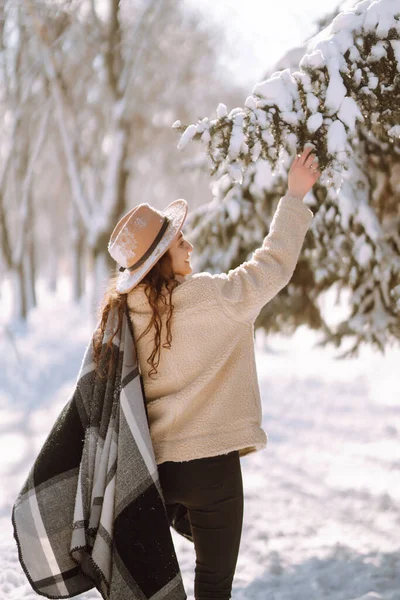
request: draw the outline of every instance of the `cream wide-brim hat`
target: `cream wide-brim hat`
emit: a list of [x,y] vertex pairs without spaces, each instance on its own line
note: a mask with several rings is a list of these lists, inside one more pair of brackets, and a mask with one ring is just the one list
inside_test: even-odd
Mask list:
[[[171,245],[175,237],[180,230],[186,218],[188,207],[186,200],[179,199],[172,202],[162,211],[157,211],[158,213],[168,217],[170,221],[159,243],[147,259],[136,269],[132,271],[126,269],[120,273],[116,284],[116,288],[119,293],[127,293],[135,287],[151,269]],[[126,219],[126,214],[119,222]],[[118,227],[118,223],[115,228]]]

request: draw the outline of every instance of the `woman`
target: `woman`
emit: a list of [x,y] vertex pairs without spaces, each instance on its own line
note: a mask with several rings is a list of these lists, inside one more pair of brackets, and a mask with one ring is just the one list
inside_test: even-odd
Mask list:
[[111,306],[117,304],[120,318],[127,302],[133,327],[148,414],[149,426],[164,497],[167,504],[180,503],[187,506],[196,554],[195,600],[226,600],[230,598],[241,538],[243,511],[243,493],[240,457],[266,447],[267,435],[261,427],[261,404],[254,354],[254,322],[262,307],[288,283],[294,270],[313,215],[302,199],[320,176],[315,157],[308,148],[294,160],[288,175],[288,192],[279,202],[268,234],[251,259],[226,274],[193,273],[189,258],[193,248],[181,230],[187,213],[187,204],[183,199],[172,202],[162,213],[144,203],[135,207],[118,222],[111,235],[108,249],[111,255],[121,266],[119,274],[113,278],[100,311],[104,325]]

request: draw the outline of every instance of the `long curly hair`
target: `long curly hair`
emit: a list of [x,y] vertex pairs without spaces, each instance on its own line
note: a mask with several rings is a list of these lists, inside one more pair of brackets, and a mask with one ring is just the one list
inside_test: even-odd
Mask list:
[[[152,315],[147,327],[135,342],[142,338],[154,326],[155,330],[153,351],[146,361],[152,367],[148,374],[151,379],[157,372],[160,358],[161,345],[162,315],[168,310],[166,323],[167,333],[167,341],[162,346],[164,348],[171,348],[172,337],[171,330],[171,322],[174,306],[172,302],[172,292],[180,284],[173,276],[171,254],[167,250],[140,282],[146,284],[144,289],[152,310]],[[112,344],[113,339],[122,327],[123,314],[127,307],[127,293],[121,293],[117,291],[116,286],[119,272],[111,274],[103,300],[98,308],[97,320],[100,320],[100,326],[96,331],[93,339],[94,361],[101,379],[107,377],[114,367],[113,361]],[[106,356],[103,374],[100,368],[100,357],[102,349],[102,342],[109,313],[114,307],[117,307],[118,321],[117,326],[106,347]]]

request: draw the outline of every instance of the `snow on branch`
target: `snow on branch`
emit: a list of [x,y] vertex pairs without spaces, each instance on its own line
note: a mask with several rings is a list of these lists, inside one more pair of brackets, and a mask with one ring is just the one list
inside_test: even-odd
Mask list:
[[303,148],[306,142],[313,144],[322,170],[321,183],[329,185],[331,182],[339,188],[342,182],[342,170],[347,170],[358,123],[363,123],[377,139],[393,144],[400,153],[400,137],[396,128],[399,114],[400,80],[400,13],[398,0],[364,0],[351,9],[338,15],[332,23],[310,41],[305,54],[299,64],[300,69],[292,74],[289,69],[274,73],[266,80],[255,85],[243,108],[235,108],[228,113],[224,105],[219,105],[216,119],[204,118],[186,127],[176,124],[175,129],[183,132],[178,145],[181,151],[192,140],[201,140],[206,146],[212,167],[212,174],[227,172],[234,182],[248,166],[260,158],[268,161],[275,169],[282,146],[292,156]]
[[[229,112],[224,104],[219,104],[216,119],[203,118],[185,128],[178,120],[172,126],[182,133],[178,147],[182,151],[191,140],[199,140],[205,145],[212,175],[217,175],[212,187],[213,201],[188,215],[187,222],[196,251],[193,264],[196,270],[226,271],[249,259],[266,234],[278,199],[286,193],[287,172],[295,154],[301,151],[306,143],[314,146],[322,174],[305,201],[314,212],[314,218],[290,284],[263,308],[256,325],[264,327],[266,331],[291,333],[303,323],[324,333],[325,338],[321,343],[332,343],[337,346],[350,339],[353,346],[343,352],[342,357],[355,355],[362,343],[373,345],[383,352],[389,342],[400,339],[400,221],[398,213],[398,195],[400,187],[400,6],[397,0],[365,0],[345,12],[338,14],[331,23],[309,41],[300,62],[275,73],[255,86],[244,107],[235,108]],[[330,313],[325,312],[324,294],[347,292],[347,313],[333,325]]]

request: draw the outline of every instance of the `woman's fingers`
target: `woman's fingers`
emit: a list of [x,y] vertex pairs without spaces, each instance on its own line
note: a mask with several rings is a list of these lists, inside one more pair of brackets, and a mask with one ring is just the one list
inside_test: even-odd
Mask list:
[[311,172],[319,177],[321,173],[318,169],[318,158],[315,156],[313,148],[308,145],[301,154],[297,154],[291,166],[291,168],[298,166],[303,166],[306,168],[310,169]]
[[301,158],[300,160],[301,164],[305,164],[305,163],[308,159],[313,149],[312,147],[308,147],[306,148],[305,148],[301,156]]
[[304,163],[304,166],[309,168],[314,162],[315,161],[317,160],[314,154],[309,154],[307,157],[307,158]]
[[308,147],[304,149],[302,153],[297,155],[292,164],[292,166],[294,166],[298,164],[303,165],[305,165],[306,161],[309,160],[313,160],[314,156],[310,155],[313,149],[312,147]]
[[298,163],[300,159],[300,155],[297,155],[294,160],[291,166],[291,168],[295,167]]

